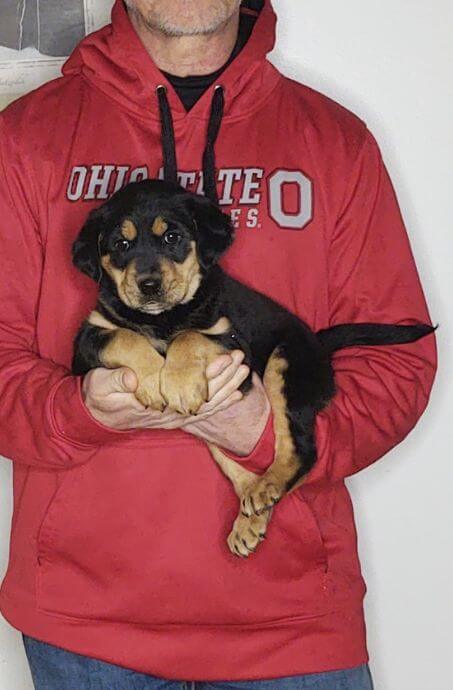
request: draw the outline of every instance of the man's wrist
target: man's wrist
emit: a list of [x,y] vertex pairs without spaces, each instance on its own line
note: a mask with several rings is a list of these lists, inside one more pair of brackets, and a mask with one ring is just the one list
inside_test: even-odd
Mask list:
[[273,424],[273,415],[270,413],[261,434],[257,440],[255,445],[247,455],[236,453],[231,449],[224,446],[222,448],[228,457],[237,462],[249,470],[258,474],[262,474],[273,462],[275,454],[275,438]]
[[208,418],[193,421],[183,426],[184,430],[207,442],[212,443],[239,457],[246,457],[251,455],[258,444],[270,420],[271,410],[269,402],[265,399],[261,410],[257,414],[254,408],[254,420],[251,425],[249,421],[249,410],[244,408],[244,400],[225,410],[212,413]]
[[95,418],[83,400],[81,378],[72,376],[67,376],[59,382],[53,391],[48,403],[48,416],[53,433],[66,440],[79,445],[101,445],[112,441],[124,432],[106,426]]

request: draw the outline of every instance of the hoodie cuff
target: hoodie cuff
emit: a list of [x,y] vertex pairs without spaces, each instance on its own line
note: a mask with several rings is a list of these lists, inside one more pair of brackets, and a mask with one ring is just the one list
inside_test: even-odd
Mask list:
[[254,448],[248,456],[239,456],[226,449],[222,449],[225,454],[230,458],[247,469],[257,474],[263,474],[272,463],[274,459],[275,449],[275,438],[273,424],[273,417],[271,412],[265,427],[260,438]]
[[90,413],[83,400],[82,391],[82,377],[69,376],[62,379],[54,389],[49,400],[47,415],[53,433],[73,445],[98,446],[114,442],[125,436],[129,436],[132,432],[118,430],[107,427],[96,420]]

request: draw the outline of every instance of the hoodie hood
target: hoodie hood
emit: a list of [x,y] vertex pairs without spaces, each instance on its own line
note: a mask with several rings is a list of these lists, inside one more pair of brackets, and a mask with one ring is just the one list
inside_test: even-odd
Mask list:
[[163,85],[167,88],[168,98],[175,122],[188,118],[208,118],[215,85],[222,85],[225,95],[225,119],[247,114],[265,100],[279,78],[278,73],[266,59],[267,54],[274,48],[276,32],[276,15],[269,0],[244,2],[242,12],[255,12],[259,15],[249,41],[237,57],[225,70],[218,80],[202,97],[190,112],[186,112],[176,92],[150,57],[132,25],[123,1],[116,0],[112,13],[111,24],[90,35],[79,44],[63,67],[63,75],[81,75],[93,85],[122,106],[142,118],[158,118],[157,87]]

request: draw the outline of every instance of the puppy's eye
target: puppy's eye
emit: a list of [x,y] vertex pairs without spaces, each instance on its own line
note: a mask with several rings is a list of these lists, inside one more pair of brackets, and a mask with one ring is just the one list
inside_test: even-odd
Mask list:
[[130,242],[127,240],[122,238],[117,240],[116,240],[114,244],[114,249],[120,251],[127,251],[130,247]]
[[181,238],[180,234],[174,231],[170,231],[166,232],[163,239],[166,244],[174,246],[175,245],[179,242]]

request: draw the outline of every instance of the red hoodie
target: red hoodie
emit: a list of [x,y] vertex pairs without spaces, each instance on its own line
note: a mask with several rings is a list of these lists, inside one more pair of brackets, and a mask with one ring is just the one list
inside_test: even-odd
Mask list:
[[[304,486],[277,506],[265,543],[247,562],[232,557],[225,542],[237,510],[237,498],[201,441],[181,431],[116,432],[97,423],[82,404],[80,381],[69,373],[73,336],[96,300],[96,285],[71,265],[71,245],[89,211],[128,181],[157,176],[163,163],[156,86],[167,81],[151,61],[131,25],[122,2],[115,3],[113,23],[83,41],[66,64],[63,77],[12,104],[1,116],[0,229],[3,255],[0,279],[0,451],[14,462],[14,509],[9,567],[1,591],[1,612],[15,627],[48,643],[150,674],[176,679],[260,679],[354,667],[367,660],[362,603],[365,589],[359,565],[352,507],[344,479],[381,457],[411,430],[427,404],[435,369],[434,337],[408,345],[379,348],[356,348],[336,354],[337,396],[317,422],[318,461]],[[427,321],[429,317],[400,212],[376,143],[360,120],[329,99],[282,76],[265,58],[274,45],[275,14],[266,0],[248,44],[219,79],[225,90],[225,112],[216,148],[219,196],[238,226],[236,241],[223,265],[235,277],[279,301],[318,330],[342,322],[384,322]],[[200,169],[214,84],[188,114],[168,83],[182,183],[192,190],[200,189]],[[271,422],[250,457],[237,459],[254,471],[263,471],[273,459],[273,432]]]

